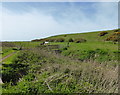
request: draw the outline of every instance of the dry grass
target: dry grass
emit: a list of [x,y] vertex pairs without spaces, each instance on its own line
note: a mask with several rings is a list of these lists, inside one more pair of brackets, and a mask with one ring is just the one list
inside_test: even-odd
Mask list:
[[[32,50],[39,55],[41,55],[50,59],[50,60],[41,66],[40,73],[38,70],[38,75],[43,73],[45,72],[49,72],[50,75],[45,79],[45,83],[46,81],[48,86],[49,83],[49,89],[52,89],[52,91],[56,90],[56,89],[53,84],[56,83],[56,85],[60,83],[64,83],[63,84],[68,86],[69,87],[68,85],[74,81],[78,87],[82,87],[80,91],[83,90],[84,90],[89,93],[118,93],[118,66],[114,67],[110,65],[99,64],[94,62],[93,63],[89,62],[84,63],[82,62],[76,61],[78,60],[73,60],[69,58],[65,57],[61,55],[49,52],[46,53],[46,51],[37,49]],[[78,90],[77,91],[78,93],[82,93]],[[38,79],[40,78],[39,76]]]

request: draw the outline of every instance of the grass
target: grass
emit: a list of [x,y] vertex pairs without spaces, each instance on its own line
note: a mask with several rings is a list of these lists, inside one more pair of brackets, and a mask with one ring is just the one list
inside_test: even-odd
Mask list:
[[[82,49],[87,50],[93,50],[98,49],[96,48],[103,49],[113,51],[119,50],[118,49],[118,45],[107,42],[108,43],[104,42],[98,42],[100,43],[96,42],[92,42],[80,43],[76,43],[72,42],[68,45],[71,46],[67,49],[72,50],[84,50]],[[61,45],[61,48],[63,45],[63,47],[67,46],[67,42],[61,42],[63,43],[59,42],[51,42],[50,45]]]
[[3,63],[8,64],[10,64],[17,56],[19,52],[20,51],[16,51],[16,53],[14,50],[15,53],[9,57],[4,60],[3,59]]
[[[50,42],[49,44],[45,45],[41,45],[39,44],[43,42],[42,41],[34,42],[16,42],[4,43],[5,47],[3,51],[7,56],[9,54],[13,51],[11,50],[13,47],[10,46],[18,47],[22,47],[23,50],[19,51],[18,51],[10,57],[3,61],[6,63],[2,65],[2,73],[4,81],[4,84],[2,84],[3,88],[3,93],[22,93],[24,94],[29,93],[32,95],[42,93],[51,93],[49,94],[56,93],[66,94],[71,93],[118,93],[118,67],[119,63],[117,62],[118,58],[119,51],[118,50],[118,44],[111,41],[104,41],[106,38],[113,34],[115,30],[111,30],[109,31],[105,31],[109,33],[103,36],[99,36],[99,34],[104,31],[100,31],[88,33],[68,34],[63,35],[59,35],[46,38],[47,39],[55,39],[59,38],[59,41],[64,38],[66,40],[63,42]],[[82,43],[70,42],[68,47],[68,41],[71,37],[73,40],[78,38],[82,38],[87,40],[87,42]],[[62,52],[58,53],[54,52],[58,50]],[[56,45],[59,47],[54,47],[54,45]]]
[[[46,54],[46,50],[42,50],[38,48],[34,48],[32,49],[27,51],[20,54],[16,60],[10,65],[14,67],[11,68],[15,68],[13,72],[18,72],[16,76],[17,77],[21,72],[19,72],[18,68],[20,69],[21,67],[15,67],[12,64],[19,64],[19,61],[21,64],[28,65],[29,69],[27,69],[25,70],[29,73],[27,75],[23,75],[23,76],[19,82],[17,82],[17,85],[11,85],[7,86],[7,89],[3,84],[3,92],[12,93],[33,93],[31,94],[38,93],[36,94],[41,93],[117,93],[118,84],[117,81],[118,81],[117,78],[117,67],[112,67],[109,65],[105,66],[104,64],[93,63],[87,62],[81,62],[74,60],[70,60],[72,59],[63,56],[52,53],[50,53],[50,52]],[[9,69],[10,68],[6,69],[9,70]],[[24,54],[24,58],[23,56]]]
[[101,31],[89,32],[83,33],[69,34],[58,35],[56,36],[49,37],[46,39],[57,38],[64,38],[66,41],[70,38],[74,38],[72,39],[79,38],[84,38],[89,42],[99,42],[104,41],[105,38],[113,34],[115,30],[110,30],[105,32],[108,32],[108,34],[104,36],[100,37],[99,34],[102,32],[104,31]]
[[21,46],[25,48],[38,46],[40,43],[41,42],[29,42],[25,41],[27,42],[12,42],[16,45]]
[[[59,35],[46,38],[45,38],[46,40],[53,39],[59,39],[57,38],[65,39],[65,41],[63,42],[51,42],[48,44],[53,45],[59,45],[61,49],[59,49],[63,52],[60,54],[66,55],[64,56],[69,56],[69,57],[84,61],[93,60],[101,63],[102,62],[106,63],[106,62],[110,64],[118,64],[117,59],[118,61],[118,59],[117,55],[119,54],[118,49],[118,43],[114,44],[114,42],[110,41],[105,41],[105,39],[114,34],[116,30],[111,30],[107,31],[101,31],[85,33],[69,34]],[[87,42],[76,43],[75,41],[71,42],[69,42],[69,47],[68,45],[68,41],[69,39],[73,39],[74,40],[79,38],[81,38],[87,40]],[[107,53],[109,54],[103,54],[105,55],[99,54],[98,54],[96,50],[101,50],[101,52]],[[103,32],[107,32],[107,34],[103,36],[99,36],[101,32],[102,34]],[[90,57],[93,52],[93,58],[88,58]],[[118,54],[116,53],[114,52],[118,52]]]
[[9,50],[9,51],[2,54],[2,57],[4,57],[16,51],[12,50]]

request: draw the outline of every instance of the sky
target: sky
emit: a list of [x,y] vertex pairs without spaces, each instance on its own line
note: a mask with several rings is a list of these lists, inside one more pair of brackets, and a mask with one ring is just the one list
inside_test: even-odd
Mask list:
[[96,31],[109,30],[118,28],[118,3],[116,2],[5,2],[1,4],[0,5],[0,15],[0,31],[3,31],[0,33],[1,37],[0,40],[5,41],[29,41],[34,39],[38,39],[47,37],[62,34],[67,34],[76,33],[91,32]]

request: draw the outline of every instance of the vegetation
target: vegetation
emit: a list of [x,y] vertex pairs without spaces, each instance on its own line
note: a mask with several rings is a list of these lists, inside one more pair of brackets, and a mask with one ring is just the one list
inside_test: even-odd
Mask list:
[[71,37],[70,39],[69,37],[68,42],[74,42],[74,41]]
[[105,31],[106,32],[100,32],[99,36],[103,36],[109,33]]
[[[4,65],[3,66],[7,69],[3,69],[4,72],[2,72],[3,77],[1,78],[3,79],[5,84],[3,86],[3,92],[12,93],[37,93],[85,93],[103,93],[111,92],[109,93],[117,92],[117,85],[118,87],[117,78],[117,67],[114,67],[114,68],[108,65],[106,66],[103,64],[92,63],[86,62],[87,63],[76,61],[71,60],[68,58],[64,58],[61,56],[55,56],[57,55],[52,53],[53,56],[51,56],[51,53],[46,54],[46,51],[42,51],[38,48],[34,48],[31,53],[30,51],[23,52],[18,56],[12,64]],[[108,73],[112,74],[110,77],[108,74]],[[113,76],[114,74],[114,78]]]
[[[103,31],[93,32],[89,33],[73,34],[68,34],[55,36],[43,39],[39,39],[33,40],[30,42],[4,42],[2,48],[3,46],[3,53],[0,54],[5,56],[4,57],[12,53],[13,52],[17,52],[11,56],[3,61],[2,64],[2,72],[1,70],[3,83],[2,85],[3,89],[2,90],[3,93],[21,93],[27,95],[25,94],[36,95],[42,93],[47,93],[54,94],[59,93],[63,94],[78,93],[113,93],[118,93],[118,67],[119,65],[118,60],[119,54],[117,42],[118,42],[119,38],[116,42],[116,44],[114,44],[113,40],[105,41],[105,40],[111,36],[120,34],[118,33],[119,29],[115,29],[117,30]],[[45,45],[41,45],[39,44],[45,41],[49,41],[50,43]],[[101,34],[102,36],[99,35]]]
[[81,38],[77,39],[75,39],[75,42],[78,43],[86,42],[86,40]]
[[120,38],[119,39],[120,35],[120,32],[116,32],[114,33],[104,40],[109,41],[118,42]]

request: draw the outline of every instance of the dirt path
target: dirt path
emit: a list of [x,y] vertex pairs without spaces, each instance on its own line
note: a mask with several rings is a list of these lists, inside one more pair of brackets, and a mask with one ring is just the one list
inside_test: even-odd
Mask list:
[[1,59],[0,58],[0,62],[1,62],[6,59],[10,57],[11,56],[17,52],[14,52],[6,56]]
[[0,84],[3,84],[1,77],[0,78]]
[[[1,62],[6,59],[12,56],[12,55],[16,53],[17,52],[14,52],[0,59],[0,63]],[[3,83],[1,77],[0,78],[0,84],[2,84]]]

